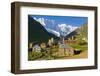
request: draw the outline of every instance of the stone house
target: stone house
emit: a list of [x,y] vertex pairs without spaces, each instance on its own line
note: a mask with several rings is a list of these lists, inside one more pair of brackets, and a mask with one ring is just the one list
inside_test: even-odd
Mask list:
[[37,44],[33,46],[32,49],[33,52],[41,52],[41,47]]
[[58,55],[61,56],[69,56],[74,55],[74,49],[66,44],[62,43],[59,43]]
[[52,46],[54,42],[54,38],[52,38],[48,40],[48,45],[51,46]]

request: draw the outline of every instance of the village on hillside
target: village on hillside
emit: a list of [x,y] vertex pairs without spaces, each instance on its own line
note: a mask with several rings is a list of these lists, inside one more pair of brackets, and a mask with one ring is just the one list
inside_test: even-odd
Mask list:
[[[73,57],[72,58],[75,56],[79,56],[78,55],[80,56],[77,58],[81,58],[82,57],[78,54],[80,54],[84,51],[87,52],[87,39],[86,38],[82,38],[82,40],[81,41],[77,39],[74,38],[76,37],[71,36],[73,37],[66,39],[68,40],[64,40],[64,38],[60,38],[60,40],[58,41],[53,38],[50,38],[47,43],[43,42],[41,43],[37,42],[33,42],[29,44],[29,50],[28,48],[29,54],[28,52],[29,57],[28,60],[44,60],[59,59],[65,59]],[[84,55],[83,58],[88,56],[86,55]]]

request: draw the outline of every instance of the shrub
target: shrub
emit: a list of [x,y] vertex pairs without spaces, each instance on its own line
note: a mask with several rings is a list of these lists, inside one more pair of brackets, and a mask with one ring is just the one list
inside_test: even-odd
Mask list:
[[79,44],[80,45],[86,45],[88,43],[84,41],[80,41]]
[[41,52],[29,52],[28,55],[29,55],[28,59],[30,60],[34,60],[40,58],[42,56]]

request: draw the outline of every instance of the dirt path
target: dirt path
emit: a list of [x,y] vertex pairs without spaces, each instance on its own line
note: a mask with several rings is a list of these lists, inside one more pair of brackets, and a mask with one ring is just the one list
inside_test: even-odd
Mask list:
[[63,57],[62,59],[77,59],[84,58],[88,58],[88,52],[86,51],[82,52],[80,54],[67,57]]

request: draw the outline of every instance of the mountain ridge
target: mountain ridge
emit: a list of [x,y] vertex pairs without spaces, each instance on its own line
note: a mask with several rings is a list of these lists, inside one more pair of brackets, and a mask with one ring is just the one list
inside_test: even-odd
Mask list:
[[28,24],[28,41],[29,43],[34,42],[41,42],[39,43],[43,42],[47,43],[49,39],[53,37],[54,39],[58,39],[58,37],[53,34],[48,32],[40,23],[35,20],[30,16],[28,16],[28,21],[29,19]]
[[79,38],[77,37],[82,38],[86,38],[87,40],[88,30],[87,32],[88,27],[86,22],[85,24],[84,24],[79,28],[78,28],[70,33],[64,38],[66,39],[71,38],[73,36]]

